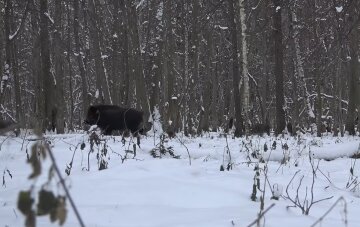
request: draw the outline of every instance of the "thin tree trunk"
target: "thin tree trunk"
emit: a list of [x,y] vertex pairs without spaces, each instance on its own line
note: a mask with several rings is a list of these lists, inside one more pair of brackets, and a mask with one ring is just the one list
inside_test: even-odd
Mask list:
[[240,91],[241,85],[240,81],[241,81],[240,75],[238,53],[237,30],[235,12],[235,7],[236,1],[234,0],[229,0],[229,15],[230,31],[232,46],[232,51],[231,55],[232,59],[232,66],[233,88],[233,96],[235,111],[235,137],[241,137],[243,134],[243,123],[241,103],[241,98]]
[[93,53],[93,56],[95,60],[96,83],[96,92],[95,97],[97,102],[111,104],[112,102],[108,82],[108,80],[103,63],[102,54],[100,43],[98,23],[99,18],[96,10],[96,6],[94,0],[88,0],[89,9],[90,27],[90,35]]
[[171,137],[179,130],[176,126],[177,119],[176,119],[178,108],[177,110],[178,97],[176,96],[174,87],[175,81],[174,62],[175,58],[174,53],[174,47],[175,43],[172,31],[173,27],[171,23],[171,17],[172,13],[171,6],[171,1],[164,1],[164,15],[163,19],[165,24],[164,25],[165,32],[164,33],[164,49],[163,51],[164,55],[163,59],[164,63],[163,62],[164,82],[164,99],[167,103],[167,109],[165,114],[164,121],[165,130]]
[[246,36],[247,36],[246,18],[245,5],[244,0],[239,0],[240,26],[241,24],[241,50],[242,66],[243,88],[243,99],[242,101],[244,118],[245,134],[249,135],[250,131],[249,124],[250,120],[249,115],[250,108],[249,103],[250,95],[249,86],[248,65],[248,59],[247,57],[248,53]]
[[111,82],[110,87],[114,104],[119,105],[122,97],[121,91],[120,91],[119,87],[121,83],[123,73],[122,72],[120,58],[119,54],[120,38],[120,24],[121,24],[119,11],[120,11],[119,5],[119,1],[118,0],[114,0],[112,1],[113,7],[113,14],[112,37],[112,44],[111,69],[110,80]]
[[[3,73],[3,52],[4,44],[3,46],[4,34],[3,35],[4,28],[4,24],[6,23],[1,23],[0,26],[0,72],[1,76]],[[0,103],[1,105],[2,95],[2,79],[0,79]],[[4,21],[5,22],[3,17],[3,13],[0,13],[0,21]],[[4,6],[2,2],[0,2],[0,8],[4,8]]]
[[[74,111],[75,107],[74,102],[74,89],[73,80],[74,82],[72,64],[71,59],[71,55],[69,54],[67,54],[67,59],[66,57],[68,68],[69,82],[70,106],[69,104],[70,110],[69,109],[70,116],[68,129],[71,131],[75,130],[74,129]],[[67,20],[68,22],[67,33],[68,38],[66,39],[68,40],[67,47],[67,52],[69,53],[73,52],[72,51],[71,43],[72,45],[71,38],[71,25],[70,27],[71,22],[71,18],[70,14],[69,5],[67,5]]]
[[276,85],[276,123],[277,121],[276,128],[276,134],[281,134],[284,129],[286,125],[285,121],[284,100],[284,74],[283,70],[284,66],[283,57],[283,48],[282,41],[283,37],[282,28],[282,16],[281,14],[283,5],[281,0],[273,0],[274,6],[273,20],[274,26],[273,34],[275,43],[275,51],[274,55],[275,59],[275,69],[274,69]]
[[[62,6],[61,1],[55,1],[55,23],[54,46],[54,62],[55,66],[56,86],[56,97],[54,101],[56,101],[56,127],[57,133],[64,133],[64,113],[65,107],[63,82],[64,78],[63,63],[63,52],[61,47],[62,39],[60,32],[62,31],[62,23],[61,19],[62,15]],[[68,56],[72,52],[68,52]]]
[[5,7],[4,12],[5,10],[4,19],[5,40],[5,56],[4,75],[1,79],[1,95],[0,104],[3,105],[5,101],[5,97],[7,85],[12,73],[11,58],[11,43],[9,38],[11,30],[10,26],[11,24],[10,22],[12,3],[10,0],[5,0]]
[[55,79],[51,73],[50,68],[51,68],[50,55],[50,51],[49,47],[50,43],[48,26],[48,22],[49,18],[47,17],[48,9],[48,4],[47,0],[40,0],[40,40],[41,46],[40,44],[41,62],[41,70],[43,89],[42,97],[39,101],[42,103],[43,107],[44,119],[43,119],[42,129],[54,130],[56,122],[56,113],[54,107],[55,100],[54,99],[54,85]]
[[360,115],[356,113],[356,107],[358,107],[359,97],[359,79],[358,79],[360,74],[359,72],[358,51],[358,41],[357,28],[355,28],[353,32],[354,33],[350,35],[350,56],[351,58],[349,67],[350,67],[348,79],[349,89],[349,100],[348,105],[347,116],[345,126],[345,130],[351,135],[355,135],[355,119]]
[[129,65],[130,61],[129,54],[129,47],[128,32],[129,28],[128,21],[128,14],[127,9],[125,3],[125,1],[120,1],[119,3],[119,7],[121,11],[122,20],[121,27],[121,41],[122,39],[121,46],[122,56],[123,70],[122,70],[124,74],[121,86],[122,94],[121,92],[122,96],[123,97],[121,101],[124,106],[129,106],[130,104],[130,94],[129,94],[131,83],[130,70]]
[[31,115],[31,125],[37,129],[41,129],[42,127],[41,122],[43,118],[42,105],[42,83],[41,85],[42,77],[40,70],[41,61],[40,58],[40,41],[38,33],[39,33],[38,28],[39,21],[39,17],[38,10],[35,8],[34,1],[30,1],[29,6],[30,10],[31,28],[32,45],[32,49],[31,53],[32,57],[30,61],[31,65],[31,73],[33,77],[34,91],[35,91],[34,100],[34,114]]
[[[293,42],[295,53],[295,57],[294,62],[296,77],[293,81],[294,85],[297,84],[294,91],[294,96],[297,92],[298,83],[301,87],[303,92],[302,92],[304,100],[304,104],[307,111],[307,120],[315,120],[315,115],[311,106],[309,95],[309,92],[307,88],[307,84],[305,78],[305,74],[304,70],[300,44],[300,34],[296,10],[297,0],[291,6],[290,14],[292,26],[291,32],[292,31]],[[297,100],[297,94],[294,98],[295,106],[294,105],[295,111],[295,116],[293,116],[293,127],[300,123],[299,114],[300,105]]]
[[81,50],[80,46],[79,31],[79,1],[77,0],[73,0],[74,14],[74,19],[73,23],[74,31],[75,51],[75,54],[77,62],[79,69],[81,79],[82,99],[82,106],[83,116],[85,116],[87,112],[87,108],[88,108],[90,104],[90,100],[88,86],[86,79],[86,72],[84,62],[83,60],[84,54]]
[[144,111],[144,118],[146,122],[149,117],[150,113],[150,109],[148,100],[147,96],[147,92],[145,84],[145,80],[143,72],[143,66],[141,57],[140,46],[140,42],[139,38],[137,17],[136,8],[136,1],[132,0],[131,3],[126,2],[126,7],[128,10],[128,18],[129,24],[128,22],[129,34],[129,40],[131,40],[131,48],[132,52],[131,57],[131,64],[129,64],[130,73],[130,77],[131,77],[135,80],[135,84],[137,107],[143,111]]

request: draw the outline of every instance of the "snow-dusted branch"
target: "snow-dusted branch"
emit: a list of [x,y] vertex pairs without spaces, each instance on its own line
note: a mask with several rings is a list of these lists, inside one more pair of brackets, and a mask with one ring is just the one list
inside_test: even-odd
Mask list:
[[24,12],[22,17],[20,21],[20,23],[14,33],[9,35],[8,39],[10,40],[8,41],[12,41],[16,39],[14,38],[16,38],[23,27],[25,23],[29,9],[29,4],[30,0],[28,0],[26,4]]

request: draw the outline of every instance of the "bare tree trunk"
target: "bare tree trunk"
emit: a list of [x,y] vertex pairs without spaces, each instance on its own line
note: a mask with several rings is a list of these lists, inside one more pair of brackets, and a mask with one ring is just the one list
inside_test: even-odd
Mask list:
[[41,63],[40,56],[40,41],[38,33],[39,33],[38,27],[39,21],[39,17],[38,10],[35,8],[34,1],[30,1],[29,5],[31,22],[31,26],[32,48],[31,53],[32,57],[30,61],[31,69],[31,73],[33,78],[34,90],[35,95],[34,96],[34,103],[33,108],[34,112],[31,116],[31,121],[29,125],[41,130],[41,121],[43,113],[41,112],[42,108],[41,96],[42,92],[41,93],[42,86],[41,81],[42,81],[39,67]]
[[[56,110],[56,127],[57,133],[64,133],[64,112],[65,108],[63,80],[64,80],[63,61],[64,57],[63,56],[63,52],[61,47],[62,39],[60,32],[62,31],[62,23],[61,19],[62,13],[62,6],[61,1],[55,1],[55,23],[54,46],[54,62],[55,66],[56,86],[55,94]],[[71,52],[68,52],[68,57]]]
[[[303,57],[301,53],[300,40],[300,36],[299,38],[300,33],[299,28],[296,9],[297,1],[295,1],[291,6],[290,14],[292,26],[292,38],[295,52],[295,56],[294,63],[296,76],[294,79],[294,85],[299,84],[303,90],[302,94],[304,98],[304,103],[308,118],[305,119],[310,120],[308,119],[315,120],[315,115],[311,106],[309,95],[309,92],[307,88],[307,84],[305,78],[305,74],[303,64]],[[293,127],[300,123],[299,115],[300,105],[297,100],[294,100],[295,104],[294,109],[295,107],[295,116],[293,116]],[[293,93],[297,93],[297,85]],[[296,99],[298,97],[293,97]]]
[[113,0],[112,2],[113,6],[113,10],[112,14],[113,14],[112,37],[112,45],[111,43],[112,48],[111,65],[110,84],[110,88],[112,95],[113,103],[117,105],[119,105],[122,97],[119,87],[121,85],[122,75],[123,75],[121,66],[119,49],[120,43],[120,25],[121,23],[120,18],[120,14],[119,1],[117,0]]
[[247,30],[245,18],[246,19],[245,5],[244,0],[239,0],[239,11],[240,15],[241,33],[241,51],[242,65],[243,87],[243,101],[242,99],[243,111],[244,118],[245,134],[249,136],[250,130],[249,125],[250,121],[249,114],[250,108],[249,103],[250,95],[249,86],[248,65],[248,60],[247,56],[248,54],[247,43],[246,39],[247,33],[246,28]]
[[12,4],[11,0],[5,0],[5,12],[4,16],[5,44],[5,56],[4,75],[1,79],[1,97],[0,104],[3,105],[5,101],[5,97],[7,86],[8,83],[13,74],[12,57],[12,48],[11,41],[9,38],[11,31],[11,18]]
[[232,51],[231,55],[232,59],[232,66],[233,88],[233,95],[235,111],[235,137],[241,137],[243,134],[243,123],[241,103],[241,94],[240,96],[241,80],[240,75],[238,53],[237,30],[235,12],[235,7],[236,1],[234,0],[229,0],[229,18],[230,28],[232,47]]
[[196,114],[197,110],[196,99],[196,89],[195,85],[198,83],[199,73],[199,56],[200,42],[199,44],[200,38],[200,29],[198,28],[199,22],[199,14],[200,6],[199,1],[188,1],[188,7],[190,7],[190,2],[192,3],[191,17],[189,18],[191,21],[191,31],[189,28],[189,36],[190,36],[188,49],[189,53],[189,60],[190,64],[187,90],[188,96],[188,108],[189,108],[187,120],[187,127],[190,134],[193,135],[196,133],[195,127]]
[[128,16],[129,40],[131,40],[131,48],[132,52],[131,57],[131,64],[129,64],[130,77],[135,80],[135,84],[137,107],[144,111],[144,118],[146,122],[149,117],[150,111],[149,102],[147,96],[147,92],[145,84],[145,80],[143,72],[143,66],[141,57],[139,36],[138,29],[137,15],[136,10],[136,5],[137,7],[136,1],[132,0],[131,3],[126,2],[126,7],[128,11]]
[[99,20],[96,8],[95,2],[92,0],[88,0],[90,25],[90,35],[93,53],[93,56],[95,60],[96,83],[96,92],[95,97],[98,102],[110,104],[112,103],[110,91],[108,81],[107,75],[105,72],[102,56],[103,58],[103,55],[101,50],[99,33],[98,20]]
[[359,59],[358,48],[358,30],[357,26],[353,26],[355,27],[350,36],[350,56],[351,58],[349,67],[350,67],[348,79],[349,89],[349,98],[347,116],[345,126],[345,130],[351,135],[355,135],[355,119],[359,117],[359,113],[360,109],[356,110],[359,106],[360,94],[360,82],[359,64],[358,57]]
[[282,41],[283,37],[282,28],[282,16],[281,14],[283,5],[281,0],[273,0],[274,6],[273,21],[274,25],[274,29],[273,33],[275,44],[275,51],[274,55],[275,59],[275,69],[274,69],[276,85],[276,123],[277,121],[276,128],[276,134],[281,134],[284,129],[286,125],[285,121],[284,100],[284,74],[283,70],[284,66],[283,57],[283,48]]
[[86,72],[84,62],[83,60],[84,54],[81,50],[80,46],[79,31],[79,1],[77,0],[73,0],[74,14],[74,19],[73,23],[74,31],[75,50],[75,54],[77,62],[79,69],[81,79],[82,99],[82,109],[84,117],[90,104],[90,100],[88,86],[86,79]]
[[[318,57],[314,55],[313,61],[314,67],[313,72],[316,84],[316,95],[317,93],[316,100],[315,108],[316,110],[316,118],[317,136],[321,138],[322,128],[322,82],[322,76],[320,73],[319,66],[319,62],[322,60],[318,56],[320,56],[319,50],[317,50]],[[313,12],[313,19],[312,17],[313,23],[313,38],[315,42],[314,46],[315,48],[318,41],[319,41],[319,37],[318,33],[319,33],[317,13],[318,6],[316,0],[314,2],[313,9],[312,14]]]
[[[4,46],[3,44],[4,36],[3,32],[4,30],[4,24],[6,23],[0,23],[0,74],[2,77],[3,73],[3,50]],[[1,105],[2,95],[3,95],[2,90],[2,79],[0,79],[0,103]],[[3,13],[0,13],[0,21],[4,21],[5,22],[3,17]],[[4,8],[4,6],[2,2],[0,2],[0,8]]]
[[39,101],[41,102],[43,107],[42,112],[44,113],[43,120],[42,129],[54,130],[56,123],[56,111],[54,107],[54,101],[55,103],[54,97],[55,79],[52,74],[50,70],[51,66],[50,57],[50,49],[49,47],[50,43],[48,26],[48,22],[49,18],[47,17],[48,9],[48,4],[47,0],[40,0],[40,40],[41,46],[40,44],[41,62],[41,72],[43,88],[42,97]]
[[165,33],[164,34],[163,64],[164,86],[164,99],[167,102],[164,120],[164,128],[167,133],[171,136],[178,131],[177,124],[176,125],[177,119],[176,119],[177,115],[178,107],[177,109],[178,98],[175,92],[174,86],[176,80],[175,76],[174,63],[175,65],[174,47],[175,43],[172,31],[173,28],[171,20],[172,10],[170,1],[164,1],[164,17],[163,17]]
[[205,77],[203,80],[203,89],[202,96],[203,104],[201,110],[201,116],[198,130],[198,134],[205,130],[205,132],[209,131],[210,115],[213,110],[211,108],[214,97],[212,97],[212,86],[215,86],[215,82],[213,81],[214,77],[213,62],[212,64],[213,58],[213,39],[210,32],[212,27],[210,26],[205,29],[203,40],[206,40],[207,45],[207,49],[206,70]]
[[128,14],[126,6],[124,1],[120,1],[119,5],[119,9],[121,10],[122,21],[120,31],[121,29],[121,44],[122,58],[123,70],[122,68],[123,74],[123,80],[120,82],[122,83],[120,87],[121,87],[122,93],[121,92],[122,97],[121,101],[123,105],[128,106],[130,105],[130,96],[129,92],[130,92],[131,81],[129,63],[130,65],[129,51],[129,47],[128,32],[129,28],[128,23]]

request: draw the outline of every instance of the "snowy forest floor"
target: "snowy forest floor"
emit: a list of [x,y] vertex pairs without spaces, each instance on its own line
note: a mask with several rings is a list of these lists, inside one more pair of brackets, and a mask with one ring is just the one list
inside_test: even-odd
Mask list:
[[[286,226],[298,227],[310,226],[314,223],[333,206],[333,208],[317,226],[341,226],[358,227],[360,223],[360,164],[357,159],[349,158],[360,151],[360,137],[338,137],[325,136],[321,139],[306,134],[298,138],[288,137],[261,137],[255,136],[244,139],[225,137],[215,133],[196,138],[178,137],[164,142],[164,148],[171,146],[175,156],[181,156],[177,159],[168,154],[164,155],[160,158],[153,158],[149,152],[154,148],[159,146],[160,136],[148,136],[141,139],[141,148],[137,147],[135,159],[129,150],[133,150],[133,144],[128,137],[124,146],[119,136],[103,137],[101,143],[89,157],[90,168],[88,172],[89,135],[85,134],[46,135],[46,140],[50,142],[57,163],[83,220],[86,226],[116,226],[133,227],[148,226],[165,227],[174,226],[215,227],[248,226],[256,219],[260,210],[260,197],[264,194],[264,210],[273,204],[261,220],[261,226],[273,227]],[[0,189],[0,227],[24,226],[25,218],[17,208],[17,199],[20,190],[28,190],[34,183],[36,191],[44,187],[60,194],[64,194],[57,177],[43,187],[48,178],[48,170],[51,163],[49,158],[44,160],[42,174],[36,181],[28,179],[32,167],[26,163],[27,157],[26,152],[30,152],[34,137],[28,136],[25,140],[20,137],[0,137],[0,170],[3,175],[4,184]],[[97,153],[106,145],[107,153],[105,159],[108,163],[108,169],[98,171]],[[294,205],[291,199],[299,201],[300,206],[310,205],[312,194],[314,201],[330,198],[313,204],[308,215],[304,215],[299,207],[288,207]],[[64,226],[80,226],[70,205],[67,200],[68,215]],[[37,226],[57,226],[57,223],[51,224],[48,216],[37,217]],[[257,189],[255,202],[251,200],[254,183],[259,185],[262,191],[266,185],[265,193]],[[70,176],[65,175],[65,170],[75,153]],[[258,171],[259,181],[253,179]],[[84,141],[85,147],[82,151],[80,147]],[[222,165],[226,171],[219,171]],[[274,193],[278,200],[272,199]],[[11,173],[12,179],[7,171]]]

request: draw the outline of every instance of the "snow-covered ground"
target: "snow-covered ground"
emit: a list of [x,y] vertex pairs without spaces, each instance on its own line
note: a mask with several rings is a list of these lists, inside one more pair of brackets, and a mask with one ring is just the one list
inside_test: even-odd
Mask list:
[[[150,136],[142,139],[135,158],[128,152],[128,158],[122,162],[126,150],[134,149],[128,138],[124,147],[120,137],[106,137],[108,169],[98,171],[96,154],[98,147],[90,156],[90,170],[87,171],[87,157],[90,147],[87,134],[47,135],[59,167],[77,207],[86,226],[120,226],[129,227],[152,226],[156,227],[183,226],[205,227],[248,226],[256,219],[260,210],[260,198],[263,193],[257,189],[256,202],[251,200],[256,166],[260,167],[260,190],[266,186],[264,204],[264,209],[275,204],[261,219],[261,223],[268,227],[290,226],[295,227],[310,226],[329,210],[338,199],[343,197],[317,226],[343,226],[356,227],[360,226],[360,189],[358,185],[360,173],[360,163],[349,157],[359,151],[360,137],[335,138],[331,137],[318,138],[309,136],[297,138],[252,137],[247,139],[224,138],[218,134],[209,134],[196,138],[179,137],[168,141],[164,145],[173,147],[174,155],[180,155],[180,159],[174,159],[169,155],[154,159],[149,153],[159,142],[159,137]],[[27,190],[35,183],[35,192],[47,181],[50,158],[46,159],[43,165],[43,173],[36,181],[27,179],[32,169],[26,162],[26,149],[29,153],[33,142],[28,139],[0,137],[0,171],[4,173],[5,184],[0,189],[0,226],[24,226],[24,217],[17,208],[17,198],[20,190]],[[285,192],[288,185],[289,198],[296,199],[296,194],[301,205],[311,204],[311,195],[314,201],[330,198],[312,205],[308,215],[303,215],[300,208],[287,208],[293,205]],[[80,226],[70,205],[67,200],[68,216],[64,226]],[[44,188],[51,189],[56,193],[65,194],[56,177]],[[51,224],[48,216],[37,217],[37,226],[57,226],[57,223]],[[70,177],[65,174],[66,167],[70,162],[77,145]],[[280,195],[279,201],[272,199],[271,187]],[[267,165],[267,182],[263,170]],[[84,149],[79,149],[82,142],[86,145]],[[226,170],[229,163],[233,169]],[[191,158],[191,166],[188,157],[188,151]],[[221,164],[226,171],[220,171]],[[11,179],[6,169],[13,175]],[[315,180],[312,189],[313,176]],[[299,181],[303,177],[300,187]]]

